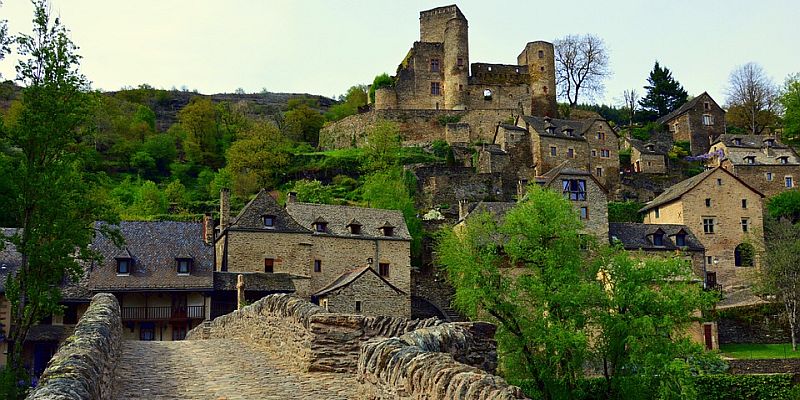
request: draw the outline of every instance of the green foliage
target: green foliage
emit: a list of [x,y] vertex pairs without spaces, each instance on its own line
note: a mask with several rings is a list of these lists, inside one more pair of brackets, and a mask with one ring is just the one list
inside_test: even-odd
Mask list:
[[457,123],[461,120],[461,115],[440,115],[437,119],[440,126],[445,126],[449,123]]
[[394,87],[394,81],[392,77],[385,73],[382,74],[377,75],[374,79],[372,84],[369,89],[369,98],[370,102],[374,104],[375,100],[375,91],[380,88],[387,87]]
[[608,202],[608,218],[609,222],[630,222],[639,223],[643,222],[643,216],[638,212],[644,205],[641,203],[630,201],[623,202]]
[[628,149],[624,149],[619,151],[619,158],[620,166],[625,167],[630,166],[631,164],[631,151],[629,147]]
[[676,79],[673,78],[670,70],[665,67],[661,67],[658,61],[656,61],[653,69],[650,73],[648,79],[648,85],[644,87],[647,93],[644,98],[639,101],[639,105],[643,108],[643,112],[647,113],[651,116],[651,120],[655,120],[671,112],[687,102],[688,94]]
[[364,148],[365,166],[367,170],[377,170],[384,169],[397,164],[401,148],[401,140],[399,132],[399,128],[396,123],[385,120],[379,120],[367,133],[367,142]]
[[[720,345],[720,351],[725,357],[729,357],[737,359],[777,359],[800,358],[800,352],[793,351],[790,343],[773,344],[759,343],[743,343],[739,344],[726,344]],[[759,323],[760,321],[754,322]]]
[[181,129],[186,135],[183,143],[184,149],[189,160],[197,164],[213,167],[220,167],[223,161],[221,147],[222,133],[218,124],[218,115],[217,108],[209,98],[194,97],[188,105],[178,112],[178,117]]
[[450,157],[452,153],[452,149],[449,143],[443,140],[436,140],[431,143],[431,150],[435,156],[444,159]]
[[325,113],[325,119],[328,121],[338,121],[350,115],[353,115],[357,113],[359,108],[365,106],[368,100],[367,85],[357,85],[351,87],[343,98],[340,98],[341,103],[333,106]]
[[786,218],[795,223],[800,222],[800,189],[791,189],[793,190],[785,191],[767,200],[767,210],[770,216],[775,219]]
[[575,105],[575,109],[595,112],[608,121],[617,126],[629,124],[629,111],[625,107],[620,108],[615,106],[592,104],[584,104]]
[[654,122],[649,122],[640,126],[634,126],[630,128],[629,133],[631,137],[642,141],[646,141],[650,140],[651,136],[656,133],[663,129],[661,125]]
[[319,132],[325,122],[325,118],[320,112],[316,110],[319,106],[316,100],[304,98],[291,99],[288,104],[289,110],[283,115],[283,133],[290,139],[296,141],[305,141],[315,147],[319,140]]
[[333,204],[333,196],[330,187],[324,185],[318,180],[304,180],[295,181],[293,185],[289,191],[297,193],[297,199],[301,202],[321,204]]
[[781,90],[778,100],[784,110],[783,119],[783,127],[782,140],[795,144],[800,144],[800,74],[795,74],[788,77]]
[[797,389],[793,390],[792,374],[758,375],[734,375],[720,374],[714,375],[697,376],[693,379],[697,393],[697,398],[711,400],[744,400],[763,399],[786,400],[796,399]]
[[674,143],[673,147],[668,151],[668,157],[672,160],[677,160],[682,159],[689,155],[690,151],[686,149],[690,146],[689,142],[683,141],[679,141]]
[[240,137],[230,148],[226,153],[227,163],[226,169],[232,176],[234,193],[245,199],[250,194],[256,193],[262,188],[273,188],[280,180],[282,176],[282,169],[289,164],[289,153],[290,143],[278,130],[275,126],[268,123],[261,123],[253,126],[250,130],[240,133]]
[[412,238],[412,255],[415,262],[419,259],[421,248],[422,226],[415,207],[413,196],[416,185],[412,175],[404,173],[403,169],[399,167],[392,167],[367,175],[364,179],[364,183],[361,189],[363,202],[364,200],[368,207],[388,209],[401,211]]

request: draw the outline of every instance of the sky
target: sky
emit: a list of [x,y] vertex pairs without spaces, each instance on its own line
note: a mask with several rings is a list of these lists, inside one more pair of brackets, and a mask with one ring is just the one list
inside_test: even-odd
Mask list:
[[[419,35],[419,11],[452,3],[417,0],[390,1],[374,0],[52,0],[52,10],[70,30],[72,39],[80,48],[81,68],[95,89],[112,90],[146,83],[157,88],[186,88],[208,94],[233,91],[240,87],[247,92],[267,91],[317,94],[331,97],[344,93],[353,84],[370,83],[375,75],[386,72],[391,75]],[[538,40],[551,41],[569,34],[591,33],[603,39],[609,50],[612,75],[606,82],[606,92],[597,102],[621,105],[623,90],[634,88],[641,92],[656,59],[670,70],[691,96],[707,91],[722,105],[729,74],[737,66],[751,61],[759,63],[776,82],[781,84],[788,74],[800,72],[800,56],[797,40],[800,36],[800,3],[795,0],[740,1],[704,0],[635,1],[595,0],[545,1],[461,0],[457,4],[469,21],[470,62],[513,64],[526,42]],[[32,7],[29,0],[2,0],[0,19],[6,19],[11,33],[31,31]],[[14,56],[0,61],[0,72],[4,79],[14,78]]]

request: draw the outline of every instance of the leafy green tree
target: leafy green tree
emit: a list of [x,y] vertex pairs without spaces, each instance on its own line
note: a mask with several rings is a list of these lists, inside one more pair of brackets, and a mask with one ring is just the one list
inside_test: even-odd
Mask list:
[[240,139],[235,142],[226,153],[227,161],[226,169],[233,177],[233,191],[242,198],[246,198],[250,194],[257,192],[261,188],[272,188],[281,180],[283,168],[289,164],[289,151],[291,143],[284,137],[276,127],[268,123],[255,124],[250,130],[240,133]]
[[782,138],[788,142],[800,143],[800,74],[789,75],[781,90],[778,100],[784,110],[783,121],[783,129]]
[[304,179],[294,182],[294,183],[289,191],[297,193],[297,197],[298,201],[309,203],[324,204],[333,204],[333,198],[331,188],[324,185],[319,180],[308,180]]
[[130,161],[131,166],[137,170],[140,176],[145,177],[152,177],[153,173],[156,168],[156,161],[150,154],[145,151],[139,151],[132,155]]
[[178,118],[181,127],[186,134],[184,149],[189,159],[197,164],[212,167],[220,167],[223,161],[220,153],[222,134],[219,129],[217,108],[209,98],[201,97],[195,97],[188,105],[178,112]]
[[174,205],[183,210],[188,204],[188,194],[185,186],[181,182],[180,180],[172,180],[164,189],[164,194],[168,203],[171,205]]
[[422,226],[415,207],[413,195],[416,184],[412,175],[404,173],[403,169],[399,167],[391,167],[367,175],[361,188],[362,194],[362,199],[366,202],[368,207],[388,209],[401,211],[412,238],[412,253],[414,262],[418,262],[421,250]]
[[368,170],[375,170],[384,169],[397,164],[401,148],[401,139],[398,125],[391,121],[381,120],[370,127],[367,133],[367,142],[364,149],[365,165]]
[[[115,220],[109,208],[101,199],[93,177],[85,171],[81,157],[84,153],[83,128],[92,119],[87,79],[78,71],[79,57],[66,29],[57,18],[52,21],[47,0],[35,0],[32,34],[19,34],[17,41],[20,60],[17,66],[18,77],[23,85],[20,112],[6,124],[0,140],[18,150],[11,161],[14,173],[6,177],[9,191],[0,192],[0,201],[18,218],[20,229],[8,240],[22,254],[18,273],[9,275],[6,285],[6,296],[11,304],[11,327],[6,337],[11,344],[5,374],[21,378],[23,340],[33,324],[47,316],[59,312],[60,286],[65,278],[77,278],[82,270],[79,262],[97,256],[88,248],[96,231],[93,226],[95,220]],[[13,399],[21,396],[16,387],[9,387],[0,397]]]
[[154,168],[157,173],[164,176],[169,174],[169,165],[177,158],[176,138],[169,134],[164,133],[151,136],[145,141],[141,147],[142,151],[146,152],[154,162]]
[[394,87],[394,81],[392,77],[385,73],[382,74],[377,75],[374,79],[372,84],[369,89],[369,99],[371,103],[375,104],[375,90],[385,87]]
[[351,87],[346,94],[346,95],[340,98],[341,103],[333,106],[325,113],[325,118],[329,121],[338,121],[350,115],[353,115],[357,113],[359,108],[366,105],[368,100],[367,85],[357,85]]
[[651,71],[647,80],[649,84],[644,87],[647,95],[638,102],[644,111],[650,114],[652,120],[658,119],[676,109],[688,101],[688,94],[679,82],[673,78],[671,71],[666,67],[661,67],[657,60],[652,71]]
[[[10,46],[12,39],[8,33],[7,20],[0,20],[0,61],[2,61],[6,55],[10,52]],[[2,4],[0,1],[0,7]],[[2,78],[2,75],[0,75],[0,78]]]
[[601,333],[594,341],[595,350],[602,361],[604,375],[607,385],[607,396],[611,399],[686,399],[695,397],[691,369],[693,360],[704,357],[704,349],[690,338],[687,331],[700,319],[695,315],[701,310],[710,310],[717,298],[694,281],[690,263],[680,257],[662,258],[634,256],[619,248],[605,248],[594,260],[594,268],[604,289],[604,295],[599,307],[592,308],[596,315],[593,320]]
[[448,278],[455,288],[454,305],[472,319],[487,319],[498,325],[497,340],[502,373],[513,383],[531,379],[540,396],[547,399],[576,397],[584,363],[589,357],[588,337],[586,333],[589,306],[599,294],[599,289],[586,275],[581,251],[580,222],[571,204],[559,194],[534,185],[528,188],[527,197],[507,213],[502,221],[487,213],[475,215],[459,230],[444,230],[440,235],[436,250],[438,264],[446,270]]
[[643,216],[639,213],[639,209],[643,208],[643,204],[631,201],[627,201],[623,202],[608,202],[608,218],[609,222],[632,222],[641,223],[643,220]]
[[169,203],[165,192],[159,189],[157,185],[151,181],[147,180],[142,182],[137,193],[130,211],[133,215],[129,214],[128,217],[147,217],[159,214],[164,214],[167,212]]
[[781,193],[771,198],[767,202],[767,210],[770,216],[775,219],[779,219],[784,218],[789,220],[793,223],[797,223],[800,222],[800,189],[793,189]]
[[306,102],[291,102],[289,111],[286,112],[283,117],[283,126],[285,134],[291,139],[295,141],[302,141],[310,143],[312,146],[316,146],[319,140],[319,132],[325,121],[324,116],[318,111],[312,107],[318,107],[315,100],[311,106]]

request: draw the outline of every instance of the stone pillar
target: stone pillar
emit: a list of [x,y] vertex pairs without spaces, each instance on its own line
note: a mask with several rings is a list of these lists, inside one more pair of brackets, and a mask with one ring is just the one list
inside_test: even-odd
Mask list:
[[226,188],[220,189],[220,227],[221,231],[225,229],[229,226],[230,222],[230,189]]
[[237,309],[242,309],[245,305],[246,300],[245,299],[245,289],[244,276],[240,273],[237,277]]
[[205,213],[203,219],[203,240],[206,245],[213,245],[214,239],[214,219],[210,213]]

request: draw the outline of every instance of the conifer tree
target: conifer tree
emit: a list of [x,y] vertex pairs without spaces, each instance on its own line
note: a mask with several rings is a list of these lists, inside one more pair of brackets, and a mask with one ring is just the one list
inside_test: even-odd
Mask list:
[[650,113],[653,120],[668,114],[682,105],[687,102],[688,94],[679,82],[673,78],[671,71],[665,67],[661,67],[658,61],[656,61],[653,69],[650,73],[648,79],[649,85],[643,87],[647,92],[645,97],[640,100],[639,104],[645,111]]

